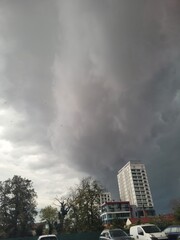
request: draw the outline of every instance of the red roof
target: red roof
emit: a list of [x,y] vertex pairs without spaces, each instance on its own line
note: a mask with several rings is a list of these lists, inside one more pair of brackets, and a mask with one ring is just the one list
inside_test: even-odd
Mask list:
[[171,222],[173,222],[175,219],[173,214],[167,214],[163,215],[160,215],[149,217],[133,218],[128,219],[130,220],[132,224],[137,224],[140,220],[141,224],[143,224],[148,223],[153,221],[151,220],[157,220],[159,219]]
[[137,224],[139,220],[142,224],[148,223],[153,219],[149,217],[142,217],[140,218],[132,218],[128,219],[130,220],[132,224]]

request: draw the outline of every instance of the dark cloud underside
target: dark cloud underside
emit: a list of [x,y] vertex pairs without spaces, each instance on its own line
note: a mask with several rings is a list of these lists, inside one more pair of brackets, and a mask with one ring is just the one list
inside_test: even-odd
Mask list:
[[141,0],[137,1],[127,0],[59,0],[34,0],[30,1],[20,0],[2,0],[0,4],[1,21],[0,26],[0,79],[1,107],[14,114],[14,119],[8,119],[7,126],[3,133],[4,138],[22,149],[28,149],[18,153],[17,148],[14,157],[22,154],[34,154],[34,159],[28,162],[27,166],[35,171],[47,169],[53,174],[60,172],[70,178],[71,172],[66,175],[69,166],[72,172],[83,175],[91,175],[100,180],[118,199],[116,175],[119,169],[128,161],[132,159],[140,160],[146,164],[155,206],[160,211],[167,211],[170,200],[180,196],[179,153],[180,87],[180,35],[179,31],[180,17],[180,2],[167,0]]
[[[62,33],[61,51],[56,66],[56,84],[57,88],[56,95],[58,103],[58,121],[61,123],[56,125],[58,132],[53,139],[55,148],[60,153],[62,148],[66,149],[64,153],[73,167],[94,175],[103,181],[108,188],[117,191],[116,175],[118,170],[130,159],[138,159],[146,164],[153,195],[158,208],[166,209],[171,198],[179,196],[179,175],[176,169],[179,164],[178,156],[179,116],[179,62],[180,58],[179,51],[180,44],[178,27],[180,20],[178,8],[179,1],[141,1],[137,2],[127,1],[85,1],[67,2],[63,1],[60,13],[60,20],[62,27]],[[164,198],[163,204],[158,200],[159,196]],[[175,172],[171,178],[164,177],[171,174],[171,172]],[[176,181],[177,187],[172,187]]]

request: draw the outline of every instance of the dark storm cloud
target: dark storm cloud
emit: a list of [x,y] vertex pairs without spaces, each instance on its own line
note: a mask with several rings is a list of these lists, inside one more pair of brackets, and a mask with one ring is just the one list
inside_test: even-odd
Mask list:
[[[146,164],[155,206],[160,211],[167,211],[169,201],[180,196],[179,159],[179,146],[180,80],[180,36],[179,29],[180,17],[179,10],[180,5],[179,1],[161,0],[157,1],[107,0],[37,0],[28,1],[22,0],[1,0],[0,5],[0,92],[1,96],[0,104],[1,113],[0,126],[5,152],[8,146],[11,151],[8,156],[11,162],[33,173],[37,185],[44,185],[51,190],[53,183],[54,194],[59,191],[59,181],[69,186],[84,175],[92,175],[101,181],[117,199],[118,192],[116,175],[119,169],[128,161],[135,158]],[[44,194],[42,198],[45,205],[49,196]]]
[[[57,153],[65,159],[75,168],[93,175],[102,181],[111,191],[117,191],[117,183],[116,176],[119,169],[130,159],[138,159],[146,164],[155,204],[159,211],[166,211],[170,200],[179,196],[180,183],[178,170],[179,164],[178,156],[179,136],[179,90],[180,86],[179,77],[179,64],[180,57],[179,50],[180,40],[179,27],[180,17],[178,8],[179,1],[127,1],[82,1],[60,1],[60,12],[61,38],[60,53],[55,65],[55,94],[57,102],[57,118],[52,129],[52,143]],[[159,197],[165,199],[160,202]]]

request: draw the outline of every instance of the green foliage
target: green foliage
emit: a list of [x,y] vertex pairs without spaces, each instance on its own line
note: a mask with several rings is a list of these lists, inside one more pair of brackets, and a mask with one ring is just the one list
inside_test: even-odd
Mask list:
[[68,205],[70,209],[69,214],[68,212],[68,217],[70,221],[69,224],[71,231],[83,232],[84,231],[96,231],[101,229],[101,221],[99,211],[99,205],[100,201],[99,196],[102,193],[103,189],[101,185],[95,180],[94,180],[90,177],[86,178],[84,178],[76,188],[72,190],[69,198],[67,200]]
[[179,222],[180,224],[180,199],[176,200],[175,199],[173,206],[173,210],[175,218],[178,224]]
[[161,230],[163,230],[170,225],[174,224],[173,223],[172,221],[167,218],[163,215],[159,215],[154,217],[149,221],[149,223],[157,225]]
[[38,236],[43,235],[44,225],[43,223],[39,224],[38,224],[36,228],[36,235]]
[[53,222],[57,221],[58,212],[57,208],[53,208],[52,206],[46,206],[46,207],[40,210],[40,217],[42,221],[45,220],[51,223],[55,223]]
[[35,199],[37,196],[32,186],[32,182],[30,180],[22,178],[19,176],[15,176],[12,178],[0,183],[0,222],[3,232],[8,236],[25,236],[30,231],[31,226],[34,222],[34,218],[37,214],[36,207],[36,203]]
[[53,208],[52,206],[46,206],[46,207],[40,210],[40,218],[42,221],[46,220],[47,224],[48,222],[49,228],[48,233],[50,234],[52,233],[54,229],[54,225],[57,221],[58,217],[58,212],[57,208]]
[[119,228],[123,229],[126,223],[124,219],[120,219],[117,218],[113,219],[113,220],[111,224],[111,228]]

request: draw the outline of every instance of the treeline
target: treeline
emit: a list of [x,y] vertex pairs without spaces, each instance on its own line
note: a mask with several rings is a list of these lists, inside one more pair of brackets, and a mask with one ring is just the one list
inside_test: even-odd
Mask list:
[[[14,176],[13,178],[0,182],[0,238],[15,237],[32,236],[33,231],[36,235],[67,232],[89,232],[102,230],[102,223],[100,217],[99,206],[100,200],[99,196],[104,190],[103,186],[97,181],[90,177],[82,179],[80,183],[69,190],[68,196],[63,198],[55,197],[53,206],[49,205],[41,209],[39,215],[41,223],[35,223],[35,219],[38,213],[37,210],[37,201],[36,203],[37,194],[34,189],[32,181],[20,176]],[[180,223],[180,200],[173,201],[172,209],[177,223]],[[117,219],[111,224],[115,227],[124,227],[125,222]],[[162,219],[157,217],[154,221],[158,224],[160,219],[162,225]]]
[[13,237],[28,236],[32,235],[32,230],[35,229],[38,235],[45,233],[75,232],[92,231],[101,230],[102,226],[99,214],[99,196],[102,192],[104,190],[100,183],[90,177],[84,179],[75,187],[70,189],[67,197],[62,199],[55,198],[55,205],[46,207],[40,210],[40,217],[41,221],[46,223],[46,225],[42,224],[35,224],[35,219],[38,213],[36,208],[38,203],[36,201],[37,195],[33,187],[32,181],[20,176],[14,176],[13,178],[0,182],[0,237]]
[[58,232],[56,233],[65,232],[76,232],[97,231],[102,230],[102,224],[99,211],[100,200],[99,196],[104,190],[104,189],[99,182],[95,180],[90,177],[83,179],[80,184],[73,188],[69,189],[69,193],[67,197],[62,199],[55,198],[55,200],[57,207],[52,206],[48,206],[40,210],[40,217],[42,221],[45,220],[48,224],[47,232],[49,233]]

